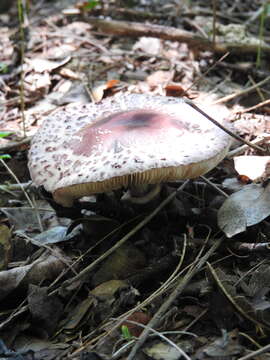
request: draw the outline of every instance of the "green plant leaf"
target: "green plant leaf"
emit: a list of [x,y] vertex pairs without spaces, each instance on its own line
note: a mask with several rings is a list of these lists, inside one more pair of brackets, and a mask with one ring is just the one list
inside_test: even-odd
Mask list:
[[84,6],[84,9],[91,9],[98,5],[99,3],[99,1],[97,0],[98,1],[93,0],[89,0]]
[[9,70],[8,65],[3,62],[0,62],[0,73],[4,74],[8,73]]
[[0,132],[0,138],[3,138],[8,136],[12,134],[12,132]]
[[122,335],[124,339],[128,340],[132,339],[132,335],[131,335],[129,330],[127,326],[126,325],[122,325],[121,328]]

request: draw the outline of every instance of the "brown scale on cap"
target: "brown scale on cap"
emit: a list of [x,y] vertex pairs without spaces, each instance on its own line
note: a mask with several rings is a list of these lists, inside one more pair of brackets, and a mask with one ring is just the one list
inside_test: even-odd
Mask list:
[[29,167],[33,181],[37,185],[43,185],[47,191],[52,192],[55,201],[65,206],[71,206],[74,200],[86,195],[114,190],[122,187],[139,186],[146,184],[153,184],[181,179],[198,177],[215,167],[225,156],[231,140],[228,135],[218,128],[181,99],[167,97],[138,94],[119,94],[98,104],[78,105],[74,107],[68,107],[57,112],[45,119],[40,129],[34,137],[29,154]]

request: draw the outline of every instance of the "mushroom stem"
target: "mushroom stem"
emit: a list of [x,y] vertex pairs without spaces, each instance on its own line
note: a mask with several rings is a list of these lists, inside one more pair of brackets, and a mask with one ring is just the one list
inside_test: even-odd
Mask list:
[[129,188],[126,193],[122,196],[121,201],[124,201],[139,205],[143,205],[148,203],[154,199],[159,195],[161,189],[161,185],[160,184],[152,185],[146,184],[142,184],[144,185],[134,185]]

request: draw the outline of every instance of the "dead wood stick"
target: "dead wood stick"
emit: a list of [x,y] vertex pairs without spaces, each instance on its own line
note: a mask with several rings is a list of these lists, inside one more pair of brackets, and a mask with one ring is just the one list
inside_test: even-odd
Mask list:
[[[210,50],[216,53],[224,53],[228,52],[233,53],[246,53],[257,54],[258,48],[258,44],[228,43],[218,43],[213,44],[211,40],[203,38],[187,31],[176,28],[159,25],[125,21],[107,20],[90,17],[88,20],[91,24],[98,27],[102,32],[114,35],[133,37],[147,36],[148,37],[154,37],[166,40],[184,42],[201,50]],[[261,50],[266,53],[270,53],[270,46],[266,44],[262,44]]]
[[227,102],[239,96],[244,95],[245,95],[258,88],[266,83],[270,81],[270,76],[267,77],[259,82],[247,88],[236,92],[232,94],[228,95],[213,102],[212,104],[219,104]]

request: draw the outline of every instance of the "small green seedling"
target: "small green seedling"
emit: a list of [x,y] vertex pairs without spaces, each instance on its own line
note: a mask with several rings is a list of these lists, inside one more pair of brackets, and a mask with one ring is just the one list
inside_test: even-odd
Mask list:
[[132,335],[131,335],[129,330],[127,326],[126,325],[122,325],[121,328],[122,337],[126,340],[128,341],[134,338],[133,337]]
[[9,70],[8,65],[3,62],[0,62],[0,73],[3,74],[7,74]]
[[11,132],[0,132],[0,138],[3,138],[8,136],[12,134]]
[[[3,138],[8,136],[12,134],[11,132],[0,132],[0,138]],[[0,154],[0,159],[10,159],[11,157],[10,155],[6,154],[2,154],[1,156]]]
[[85,3],[87,4],[84,4],[83,8],[89,10],[90,10],[99,4],[99,1],[97,0],[98,1],[94,0],[90,0]]

